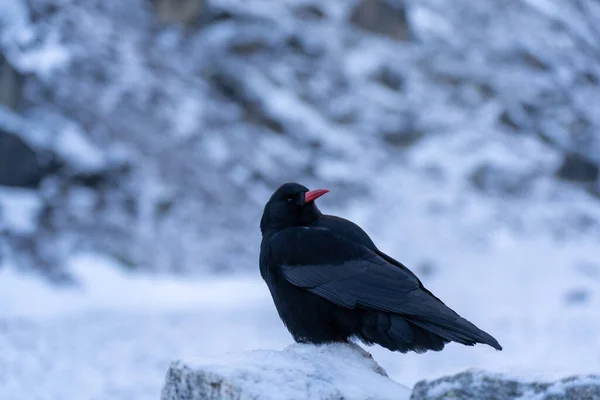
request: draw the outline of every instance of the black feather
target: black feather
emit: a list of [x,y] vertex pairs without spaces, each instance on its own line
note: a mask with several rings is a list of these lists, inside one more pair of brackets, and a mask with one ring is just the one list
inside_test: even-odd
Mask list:
[[499,343],[491,336],[460,316],[431,293],[407,267],[378,250],[366,233],[355,224],[340,218],[322,215],[312,202],[304,204],[302,200],[307,189],[298,184],[288,184],[277,190],[267,205],[260,224],[263,234],[260,263],[261,273],[268,285],[281,318],[296,340],[317,343],[346,340],[354,336],[369,344],[376,343],[391,350],[400,352],[415,351],[440,350],[450,341],[468,345],[483,343],[501,350]]

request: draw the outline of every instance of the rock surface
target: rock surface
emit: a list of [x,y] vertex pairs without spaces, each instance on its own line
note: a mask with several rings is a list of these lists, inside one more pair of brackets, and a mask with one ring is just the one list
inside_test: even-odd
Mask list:
[[161,396],[161,400],[259,399],[328,399],[363,400],[368,398],[384,400],[389,399],[400,400],[409,398],[410,390],[388,378],[385,372],[366,351],[354,344],[336,344],[321,346],[295,344],[281,351],[256,351],[239,354],[231,354],[212,360],[198,360],[187,363],[180,361],[174,362],[167,373],[166,382]]
[[0,126],[0,185],[22,187],[37,187],[45,173],[44,169],[36,152],[31,146],[15,134],[4,130]]
[[422,381],[416,384],[410,400],[440,400],[444,399],[465,400],[470,399],[507,400],[515,399],[556,400],[562,399],[577,400],[587,400],[600,399],[600,376],[588,376],[570,377],[554,382],[524,382],[497,374],[493,374],[480,371],[469,371],[431,381]]
[[13,109],[17,109],[22,100],[24,83],[25,83],[25,75],[20,72],[12,65],[8,61],[0,50],[0,104]]
[[560,178],[577,182],[596,182],[600,176],[600,167],[594,162],[587,158],[577,154],[567,154],[564,159],[562,164],[556,173]]
[[365,30],[375,33],[388,36],[393,39],[403,41],[411,39],[410,29],[406,14],[405,6],[402,1],[379,0],[362,0],[352,12],[351,22]]

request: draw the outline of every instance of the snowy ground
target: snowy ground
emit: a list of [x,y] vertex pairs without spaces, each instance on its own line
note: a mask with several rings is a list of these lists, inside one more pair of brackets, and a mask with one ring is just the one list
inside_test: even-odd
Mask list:
[[[212,277],[196,281],[129,275],[107,260],[97,256],[81,255],[72,260],[72,269],[81,282],[76,288],[60,289],[40,283],[39,278],[15,273],[9,268],[0,269],[0,390],[2,400],[37,399],[157,399],[170,361],[254,349],[282,349],[292,341],[277,317],[266,288],[256,275],[218,278]],[[460,234],[453,238],[441,228],[439,239],[431,238],[432,264],[440,263],[439,253],[449,266],[423,279],[431,289],[459,312],[493,334],[505,348],[501,353],[480,345],[473,349],[451,344],[444,352],[421,355],[391,353],[381,348],[372,348],[373,355],[395,380],[409,387],[420,379],[436,377],[470,368],[478,368],[536,378],[553,378],[570,374],[598,372],[600,361],[600,319],[597,312],[600,307],[600,268],[592,262],[596,243],[583,240],[560,245],[548,240],[516,240],[509,235],[499,236],[483,251],[463,252]],[[410,242],[419,236],[405,235],[406,260],[411,262]],[[361,221],[360,207],[349,213]],[[393,249],[390,243],[382,240],[383,249]]]
[[229,351],[246,350],[258,347],[283,346],[289,341],[282,330],[275,330],[275,337],[265,334],[264,326],[272,327],[277,321],[262,285],[256,280],[227,279],[217,280],[209,278],[200,283],[128,276],[101,258],[82,256],[74,260],[74,268],[81,281],[81,287],[62,290],[40,284],[36,278],[16,275],[3,270],[0,276],[0,293],[3,301],[0,305],[0,396],[3,400],[32,399],[157,399],[168,365],[175,359],[190,355],[216,354]]

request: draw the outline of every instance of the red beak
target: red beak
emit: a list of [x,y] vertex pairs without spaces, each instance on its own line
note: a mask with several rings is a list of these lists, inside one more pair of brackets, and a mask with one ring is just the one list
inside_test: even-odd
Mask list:
[[313,201],[325,194],[329,192],[329,190],[327,189],[314,189],[316,190],[311,190],[305,193],[305,203],[308,203]]

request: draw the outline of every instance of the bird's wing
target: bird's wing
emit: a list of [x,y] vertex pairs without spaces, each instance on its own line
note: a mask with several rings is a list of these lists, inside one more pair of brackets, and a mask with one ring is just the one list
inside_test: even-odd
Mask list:
[[383,256],[362,245],[325,228],[296,227],[285,229],[273,238],[269,246],[269,264],[278,267],[283,278],[295,286],[302,288],[342,307],[353,309],[359,308],[363,309],[396,314],[413,324],[436,334],[445,339],[471,345],[477,342],[485,343],[499,350],[503,349],[494,338],[457,314],[427,290],[413,273],[401,264],[397,265],[391,263]]
[[274,264],[279,265],[283,277],[295,286],[303,288],[324,298],[340,306],[352,309],[359,307],[407,315],[424,317],[436,315],[438,318],[447,313],[455,319],[456,314],[437,299],[424,290],[419,280],[409,271],[391,264],[368,248],[342,237],[327,229],[302,227],[287,229],[280,233],[271,244],[271,256]]

